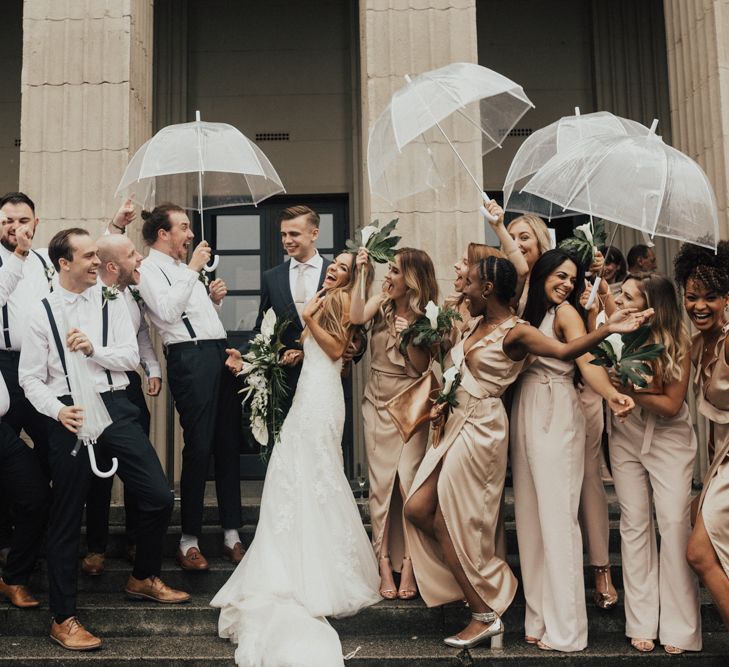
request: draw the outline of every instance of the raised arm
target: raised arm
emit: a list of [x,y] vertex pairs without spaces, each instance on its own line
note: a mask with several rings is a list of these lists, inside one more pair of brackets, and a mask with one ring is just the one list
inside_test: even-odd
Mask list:
[[507,230],[504,224],[504,210],[492,199],[485,207],[492,216],[496,216],[497,220],[493,221],[489,220],[489,223],[492,229],[498,237],[502,250],[515,268],[517,273],[516,300],[518,302],[529,274],[529,268],[525,258],[519,249],[516,243]]
[[360,272],[371,270],[367,248],[360,248],[355,261],[356,270],[357,274],[355,283],[358,287],[352,291],[349,317],[352,324],[360,325],[365,324],[372,320],[377,313],[385,297],[384,293],[377,294],[365,301],[362,297],[359,287],[360,281]]

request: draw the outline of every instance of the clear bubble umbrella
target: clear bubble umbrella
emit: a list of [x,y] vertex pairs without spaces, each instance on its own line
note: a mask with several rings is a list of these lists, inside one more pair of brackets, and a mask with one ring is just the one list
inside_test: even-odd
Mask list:
[[368,145],[368,171],[371,191],[390,203],[426,190],[442,188],[463,167],[485,201],[489,199],[482,191],[482,184],[476,179],[457,149],[458,144],[466,146],[478,140],[480,156],[498,147],[528,109],[534,107],[520,86],[498,73],[473,63],[455,63],[423,74],[412,79],[406,75],[406,85],[394,93],[388,105],[378,118],[371,130]]
[[[204,240],[203,209],[251,204],[255,205],[273,195],[286,191],[276,171],[264,153],[235,127],[224,123],[202,122],[198,110],[194,122],[171,125],[160,130],[137,151],[127,166],[116,192],[117,196],[131,197],[134,202],[148,209],[162,200],[172,200],[187,209],[199,211],[202,235]],[[217,263],[217,259],[205,270],[212,271]]]
[[557,121],[531,134],[521,145],[512,161],[503,186],[505,210],[522,213],[532,213],[549,220],[556,218],[575,215],[577,211],[570,209],[566,210],[549,200],[544,199],[522,189],[525,184],[554,156],[565,151],[580,140],[597,135],[627,136],[631,135],[646,136],[650,129],[637,122],[616,116],[604,111],[580,115],[580,110],[576,107],[575,115],[562,117]]
[[522,189],[527,192],[552,202],[563,208],[606,219],[646,233],[689,242],[716,250],[719,237],[718,215],[714,192],[706,175],[699,165],[686,155],[666,144],[655,134],[656,120],[647,135],[622,136],[596,135],[579,141],[563,153],[558,153],[544,164]]

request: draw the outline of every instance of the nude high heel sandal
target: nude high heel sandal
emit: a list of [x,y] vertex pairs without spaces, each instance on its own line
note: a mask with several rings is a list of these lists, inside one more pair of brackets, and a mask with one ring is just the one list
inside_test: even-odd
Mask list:
[[[386,589],[380,588],[379,593],[384,599],[389,600],[395,600],[398,596],[398,591],[394,588],[388,588]],[[382,575],[381,571],[382,565],[380,564],[384,561],[388,562],[388,567],[390,574],[392,571],[389,554],[388,556],[382,557],[379,558],[380,566],[380,575],[382,580]]]

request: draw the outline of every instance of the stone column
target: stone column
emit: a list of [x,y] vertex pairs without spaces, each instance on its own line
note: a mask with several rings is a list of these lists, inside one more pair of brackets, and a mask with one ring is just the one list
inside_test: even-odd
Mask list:
[[[56,231],[66,226],[81,225],[98,234],[120,204],[114,193],[128,160],[136,149],[152,135],[152,86],[153,0],[25,0],[23,20],[23,66],[21,84],[21,121],[20,188],[35,200],[42,223],[38,231],[39,243],[44,245]],[[135,241],[141,240],[137,229],[132,232]]]
[[[38,246],[45,246],[53,235],[63,227],[80,226],[99,236],[120,205],[114,194],[128,161],[136,150],[152,133],[153,0],[25,0],[23,19],[23,65],[21,83],[21,142],[19,186],[35,201],[41,222],[36,237]],[[164,463],[164,426],[157,414],[164,416],[164,403],[159,398],[149,404],[153,414],[153,440]],[[138,248],[142,247],[140,225],[133,225],[130,236]]]

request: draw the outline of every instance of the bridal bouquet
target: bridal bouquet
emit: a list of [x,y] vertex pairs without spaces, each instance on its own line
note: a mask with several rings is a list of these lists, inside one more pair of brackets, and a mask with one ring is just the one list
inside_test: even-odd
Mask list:
[[629,380],[634,385],[641,388],[645,388],[653,374],[651,366],[645,362],[655,359],[664,351],[664,345],[656,343],[652,344],[645,344],[650,334],[651,329],[650,325],[643,325],[633,332],[624,334],[615,333],[610,335],[591,351],[595,358],[590,362],[595,365],[614,368],[622,384],[626,386]]
[[400,352],[407,358],[407,347],[411,345],[418,347],[430,348],[437,345],[439,353],[441,369],[443,365],[442,348],[443,341],[449,336],[455,321],[462,319],[457,310],[451,307],[443,308],[436,305],[433,301],[429,301],[425,309],[425,315],[417,320],[411,325],[402,331],[400,335]]
[[[390,235],[395,229],[398,219],[393,219],[380,229],[379,220],[375,220],[372,224],[364,227],[356,232],[354,240],[347,240],[345,246],[348,252],[356,255],[361,247],[366,248],[372,261],[383,264],[394,260],[395,252],[395,247],[402,237]],[[360,281],[361,297],[365,299],[366,272],[362,270]]]
[[[452,366],[443,373],[443,386],[434,401],[434,405],[447,404],[443,412],[447,412],[450,407],[455,407],[459,404],[455,397],[457,389],[461,381],[461,376],[458,368]],[[433,446],[437,447],[439,443],[445,423],[445,418],[434,427],[433,438]]]
[[269,422],[271,423],[274,445],[279,439],[283,411],[281,405],[288,392],[284,370],[279,361],[280,353],[286,348],[280,339],[290,320],[277,319],[274,311],[271,307],[264,315],[261,326],[261,330],[250,343],[249,351],[243,355],[243,366],[238,375],[244,377],[245,387],[241,391],[244,405],[250,399],[250,425],[254,439],[261,445],[261,455],[265,462],[267,458],[267,449],[269,442]]
[[603,219],[599,219],[592,223],[588,222],[575,228],[572,236],[564,240],[559,244],[559,248],[574,256],[585,266],[592,264],[597,247],[605,244],[607,236]]

